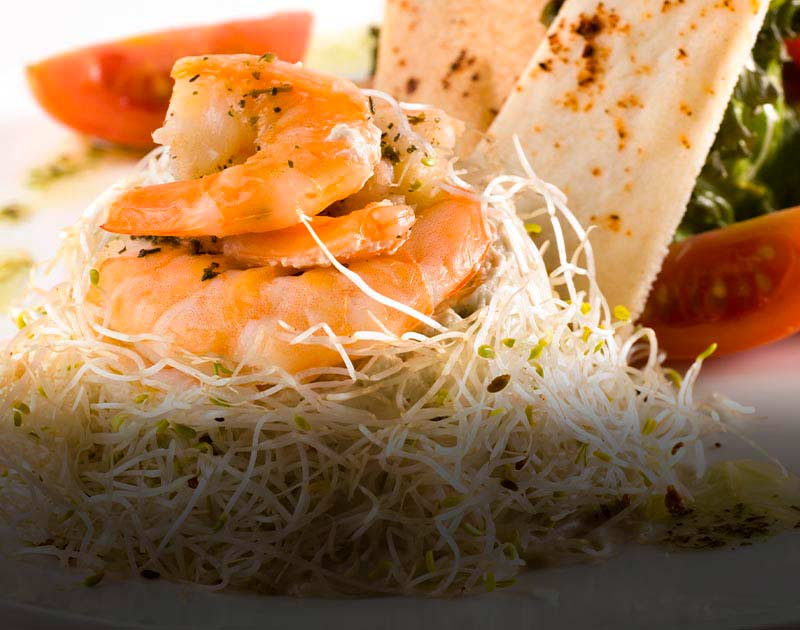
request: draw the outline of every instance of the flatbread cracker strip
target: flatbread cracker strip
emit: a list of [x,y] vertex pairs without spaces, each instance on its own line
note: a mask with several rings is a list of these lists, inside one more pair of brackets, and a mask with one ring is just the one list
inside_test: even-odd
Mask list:
[[463,156],[472,149],[499,110],[504,100],[546,32],[540,16],[547,0],[387,0],[381,33],[375,87],[391,94],[401,100],[432,104],[463,120],[471,132],[466,134],[458,149]]
[[571,209],[584,225],[597,225],[591,237],[596,257],[598,281],[611,304],[625,304],[635,316],[640,313],[715,137],[740,72],[748,58],[769,4],[767,0],[694,0],[690,2],[659,0],[567,0],[513,91],[470,161],[495,169],[518,170],[511,139],[517,133],[537,175],[559,186],[568,196]]

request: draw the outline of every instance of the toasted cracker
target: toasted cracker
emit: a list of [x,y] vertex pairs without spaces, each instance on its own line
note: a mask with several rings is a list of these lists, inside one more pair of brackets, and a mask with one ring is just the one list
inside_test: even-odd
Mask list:
[[387,0],[381,33],[375,87],[393,95],[401,100],[433,104],[465,122],[468,130],[459,146],[459,151],[463,156],[476,144],[496,114],[545,33],[541,15],[546,0]]
[[520,168],[512,146],[512,136],[517,133],[537,175],[559,186],[568,196],[570,208],[584,225],[597,225],[590,237],[596,257],[598,283],[612,306],[620,303],[639,315],[685,209],[702,166],[708,154],[739,75],[748,58],[769,4],[766,0],[568,0],[557,17],[471,161],[493,169],[516,171]]

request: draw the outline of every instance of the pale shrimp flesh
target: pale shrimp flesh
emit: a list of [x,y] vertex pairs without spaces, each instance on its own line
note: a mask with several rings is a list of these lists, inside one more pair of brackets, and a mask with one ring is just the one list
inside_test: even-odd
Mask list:
[[423,206],[432,202],[438,193],[440,186],[450,176],[450,165],[457,141],[464,131],[464,124],[437,108],[405,107],[384,96],[369,96],[375,124],[381,129],[381,161],[376,167],[373,175],[360,190],[336,205],[344,209],[353,209],[361,207],[371,199],[402,195],[406,203]]

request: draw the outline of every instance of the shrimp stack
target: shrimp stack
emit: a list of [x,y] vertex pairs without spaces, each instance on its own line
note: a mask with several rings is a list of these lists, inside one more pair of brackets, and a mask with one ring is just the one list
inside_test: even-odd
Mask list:
[[[89,299],[103,309],[108,327],[129,335],[156,335],[193,354],[218,355],[248,365],[273,365],[290,372],[338,364],[343,358],[333,349],[315,344],[291,344],[292,334],[316,328],[322,333],[348,337],[357,331],[378,331],[398,335],[408,332],[464,288],[480,269],[492,240],[479,199],[447,181],[448,159],[462,129],[460,123],[435,109],[404,111],[391,102],[364,94],[353,83],[279,61],[272,56],[222,55],[184,58],[172,69],[175,86],[165,125],[153,135],[158,142],[169,146],[171,169],[177,181],[128,190],[112,203],[103,229],[122,235],[147,235],[127,242],[98,266],[99,277]],[[161,344],[154,344],[157,354],[170,352]]]

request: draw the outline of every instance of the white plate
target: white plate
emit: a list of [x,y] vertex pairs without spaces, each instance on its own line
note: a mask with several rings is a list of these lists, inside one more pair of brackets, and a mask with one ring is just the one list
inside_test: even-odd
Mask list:
[[[82,586],[83,574],[57,568],[53,563],[8,558],[0,563],[0,617],[7,628],[104,628],[109,627],[220,628],[337,626],[352,629],[436,627],[442,630],[491,627],[629,627],[672,628],[753,627],[779,624],[800,625],[800,598],[797,594],[800,547],[797,536],[790,534],[747,548],[730,551],[668,553],[655,547],[628,547],[603,564],[554,568],[527,573],[509,590],[465,599],[441,600],[403,598],[352,600],[301,600],[232,593],[215,593],[163,581],[107,580],[95,590]],[[70,2],[37,31],[42,7],[17,4],[15,18],[3,20],[0,41],[5,70],[0,71],[0,92],[5,93],[0,114],[0,205],[15,200],[29,203],[37,209],[30,220],[14,228],[0,224],[0,249],[11,246],[27,249],[38,259],[53,253],[59,229],[69,225],[92,197],[128,170],[129,162],[107,163],[79,179],[63,181],[46,194],[32,193],[23,185],[26,171],[77,145],[75,138],[33,108],[21,78],[20,63],[60,48],[148,28],[262,13],[288,5],[310,6],[319,12],[318,25],[328,29],[354,27],[380,17],[380,2],[297,2],[266,3],[253,1],[226,3],[194,0],[168,3],[149,1],[126,5],[127,14],[104,2]],[[742,403],[755,405],[762,418],[748,421],[747,432],[792,470],[800,473],[800,337],[708,364],[700,387],[722,391]],[[737,457],[752,453],[732,437],[722,437],[722,457]]]

